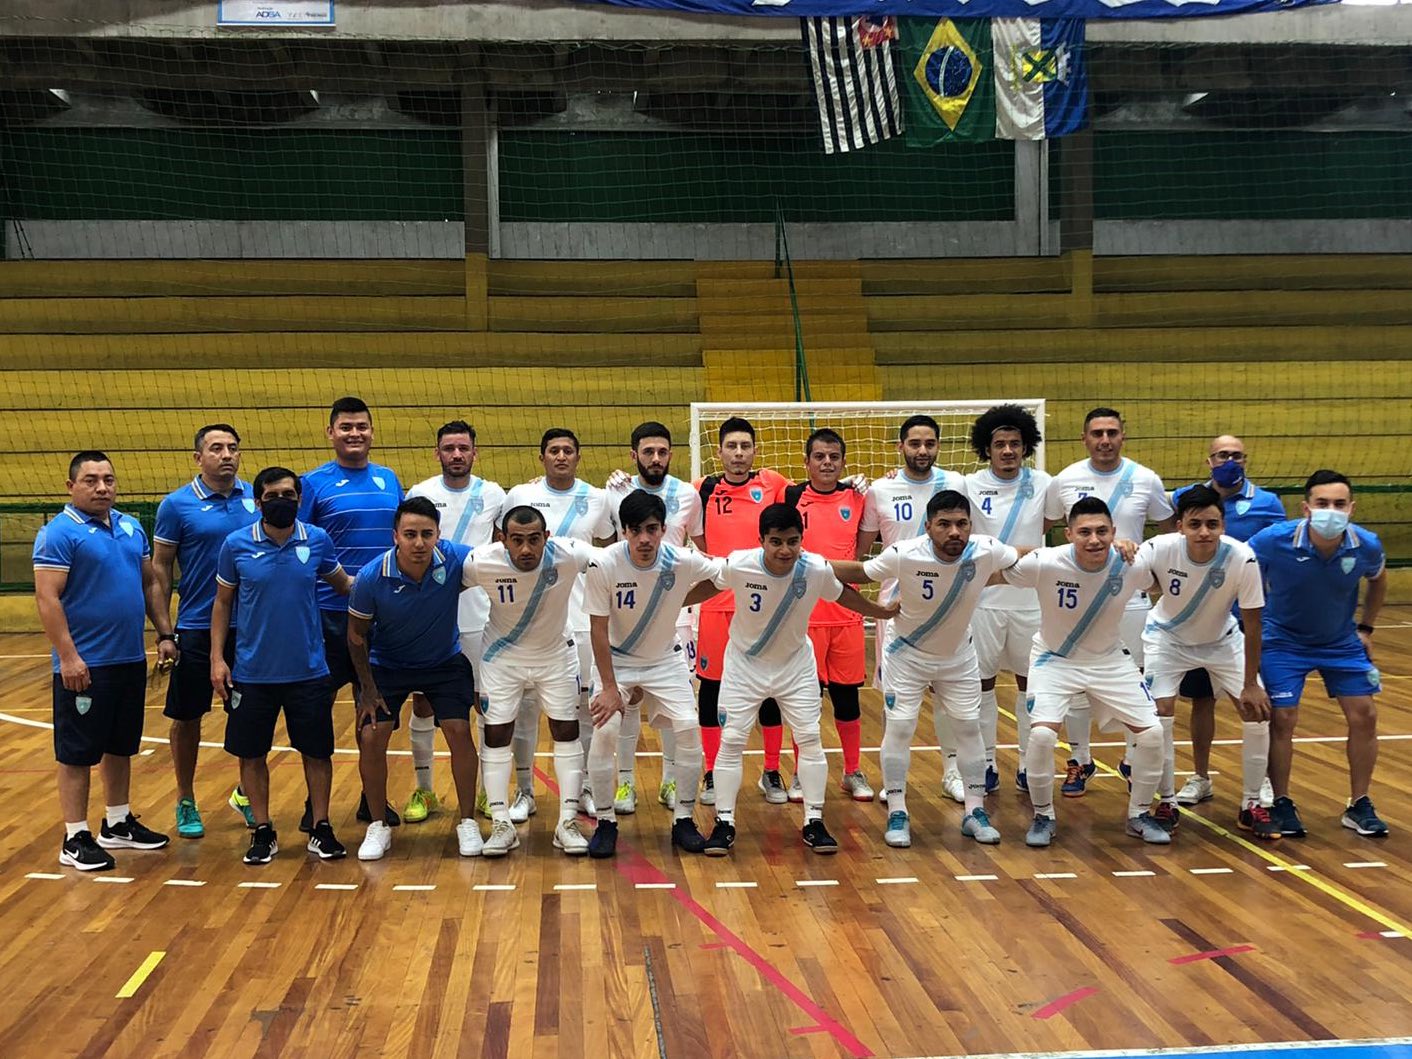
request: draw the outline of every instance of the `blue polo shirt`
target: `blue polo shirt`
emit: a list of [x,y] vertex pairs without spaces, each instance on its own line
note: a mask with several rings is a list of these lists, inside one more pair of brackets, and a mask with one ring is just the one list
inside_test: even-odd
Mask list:
[[[198,474],[192,482],[171,493],[162,500],[157,511],[153,541],[175,547],[181,576],[177,587],[179,602],[176,626],[180,629],[209,629],[211,612],[216,592],[216,567],[221,547],[231,532],[256,522],[260,517],[248,484],[236,478],[229,495],[222,495],[208,488]],[[233,628],[237,623],[235,608],[230,619]]]
[[[112,508],[106,520],[85,514],[69,504],[37,533],[33,551],[33,569],[65,572],[68,577],[59,598],[77,651],[89,668],[145,661],[145,600],[141,565],[151,555],[148,539],[137,519]],[[61,672],[57,651],[51,652],[53,673]]]
[[296,521],[290,537],[279,547],[269,538],[260,522],[230,533],[219,551],[217,582],[235,588],[242,620],[236,636],[236,659],[232,677],[241,683],[291,683],[327,677],[328,673],[315,589],[321,578],[341,569],[331,540],[325,531]]
[[[1278,496],[1257,486],[1247,478],[1239,491],[1224,499],[1225,534],[1238,540],[1248,542],[1255,534],[1269,526],[1286,521],[1288,517]],[[1193,486],[1188,485],[1175,490],[1172,497],[1173,505]],[[1214,484],[1209,479],[1203,484],[1214,489]]]
[[[338,560],[350,576],[356,576],[363,566],[380,556],[392,538],[395,511],[402,498],[402,489],[396,474],[389,468],[373,463],[362,469],[346,468],[333,460],[303,475],[299,519],[326,531],[333,541]],[[324,583],[318,586],[318,605],[321,610],[345,612],[347,602]]]
[[348,605],[348,614],[372,621],[370,661],[373,665],[400,670],[428,669],[443,664],[461,651],[457,620],[463,567],[471,548],[443,539],[435,550],[432,562],[420,583],[404,574],[398,566],[395,549],[388,550],[378,560],[364,566],[356,578]]
[[1384,569],[1384,550],[1376,534],[1351,523],[1335,553],[1327,560],[1317,552],[1311,540],[1307,519],[1286,521],[1261,531],[1248,542],[1259,560],[1266,587],[1266,603],[1263,614],[1263,641],[1269,647],[1288,649],[1314,649],[1349,645],[1363,653],[1356,636],[1354,618],[1361,580],[1376,577]]

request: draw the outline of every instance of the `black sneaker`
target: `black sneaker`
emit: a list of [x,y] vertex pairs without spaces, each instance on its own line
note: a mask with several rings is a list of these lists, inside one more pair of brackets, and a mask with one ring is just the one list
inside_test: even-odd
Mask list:
[[1287,797],[1277,798],[1270,810],[1270,816],[1282,836],[1291,837],[1305,837],[1307,832],[1299,817],[1295,803]]
[[328,820],[322,820],[313,826],[307,846],[307,850],[315,853],[323,860],[341,859],[347,855],[347,850],[336,837]]
[[115,826],[110,826],[105,819],[96,843],[105,848],[120,848],[150,850],[160,849],[169,844],[169,836],[160,834],[149,829],[139,823],[137,817],[130,812],[124,821]]
[[717,820],[710,836],[704,843],[702,851],[706,856],[715,857],[726,856],[734,844],[736,837],[736,829],[734,825]]
[[[372,819],[365,794],[362,793],[356,814],[356,818],[359,822],[371,823]],[[399,815],[389,803],[385,807],[384,822],[390,827],[399,827],[402,821]]]
[[588,856],[595,859],[606,859],[615,855],[618,835],[618,824],[614,821],[599,819],[588,845]]
[[59,858],[60,865],[71,867],[81,871],[97,871],[112,870],[116,863],[113,857],[97,844],[90,831],[84,830],[65,840],[61,847]]
[[277,837],[275,830],[271,824],[264,824],[256,827],[253,832],[249,849],[243,858],[243,862],[248,865],[259,865],[268,864],[278,851]]
[[806,823],[802,831],[803,842],[818,854],[833,854],[838,852],[839,846],[837,841],[827,830],[821,818]]
[[704,837],[691,817],[677,819],[673,824],[671,832],[671,842],[673,846],[689,853],[700,853],[704,851],[708,840]]
[[1378,817],[1370,798],[1365,795],[1348,807],[1343,814],[1341,820],[1342,826],[1354,830],[1360,835],[1367,837],[1387,837],[1389,830],[1387,824]]

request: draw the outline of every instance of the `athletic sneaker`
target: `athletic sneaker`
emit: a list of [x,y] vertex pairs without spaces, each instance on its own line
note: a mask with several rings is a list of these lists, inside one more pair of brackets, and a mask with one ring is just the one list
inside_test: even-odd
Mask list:
[[401,817],[408,823],[417,823],[425,821],[430,814],[439,808],[439,800],[433,791],[422,788],[416,788],[409,797]]
[[615,793],[614,802],[614,810],[616,814],[630,815],[635,813],[637,802],[637,795],[634,783],[630,782],[619,785]]
[[199,838],[204,836],[204,826],[200,813],[194,800],[187,798],[181,798],[176,805],[176,825],[178,835],[185,838]]
[[1132,771],[1131,766],[1125,757],[1119,762],[1118,771],[1120,775],[1125,781],[1128,793],[1131,793],[1132,785]]
[[618,824],[614,821],[600,819],[587,846],[587,852],[590,857],[596,859],[606,859],[615,855],[618,835]]
[[1086,784],[1096,771],[1096,764],[1092,762],[1081,766],[1076,759],[1070,758],[1067,763],[1065,778],[1061,786],[1061,793],[1066,797],[1074,798],[1083,797],[1086,792]]
[[597,817],[597,808],[590,789],[586,784],[580,795],[578,812],[592,819]]
[[1250,832],[1258,839],[1266,841],[1279,841],[1282,836],[1278,827],[1272,819],[1270,811],[1256,802],[1250,802],[1238,813],[1237,822],[1240,828]]
[[373,861],[382,859],[390,850],[392,843],[392,834],[391,829],[384,821],[376,821],[368,825],[364,839],[358,850],[358,860],[363,861]]
[[250,802],[239,785],[232,792],[228,799],[228,803],[232,809],[241,814],[247,828],[254,829],[256,825]]
[[137,817],[129,812],[123,822],[111,827],[105,819],[101,827],[97,840],[98,845],[108,849],[119,848],[146,850],[153,850],[165,847],[170,841],[169,836],[160,834],[140,824]]
[[884,835],[885,842],[888,846],[896,848],[907,848],[911,846],[910,823],[909,815],[906,811],[898,810],[889,814]]
[[1342,815],[1341,820],[1342,826],[1354,830],[1360,835],[1367,837],[1387,837],[1389,830],[1387,824],[1378,817],[1370,798],[1365,795],[1349,806]]
[[461,818],[456,827],[459,855],[465,857],[473,857],[482,855],[484,842],[479,825],[473,818]]
[[534,796],[531,792],[521,789],[517,789],[509,807],[509,814],[511,822],[515,824],[526,823],[529,818],[537,813],[537,804]]
[[709,837],[702,851],[708,857],[722,857],[727,855],[733,846],[736,838],[736,829],[734,825],[717,820]]
[[91,832],[87,830],[82,830],[62,843],[59,858],[60,865],[76,868],[81,871],[97,871],[112,870],[116,863],[113,857],[96,843]]
[[1174,832],[1180,825],[1180,810],[1174,802],[1161,801],[1151,815],[1168,833]]
[[1027,771],[1024,769],[1016,770],[1015,779],[1015,785],[1017,790],[1021,792],[1028,793]]
[[306,849],[318,855],[321,860],[332,860],[345,858],[348,851],[336,837],[329,821],[320,819],[312,828]]
[[484,841],[482,855],[487,858],[494,858],[506,856],[509,851],[519,847],[520,841],[518,833],[514,825],[507,821],[495,821],[492,825],[491,833],[488,838]]
[[483,787],[477,793],[475,805],[475,812],[487,818],[491,818],[491,812],[489,804],[488,796]]
[[982,807],[973,810],[963,819],[961,829],[963,835],[974,838],[978,843],[992,845],[999,844],[1001,837],[999,831],[991,823],[986,812]]
[[1207,777],[1194,774],[1187,779],[1176,795],[1177,804],[1183,806],[1193,806],[1212,799],[1214,794],[1212,781]]
[[999,775],[993,764],[986,766],[985,779],[985,794],[989,795],[997,791],[1000,785],[1000,780]]
[[942,784],[942,791],[946,796],[959,803],[964,803],[965,797],[965,785],[957,767],[953,764],[945,769]]
[[713,772],[708,769],[704,774],[700,793],[698,799],[700,804],[708,806],[714,805],[716,801]]
[[781,773],[777,770],[764,770],[757,784],[757,788],[763,793],[765,801],[770,804],[785,804],[789,801],[788,793],[782,779]]
[[1296,805],[1289,797],[1276,798],[1269,811],[1272,821],[1282,836],[1291,837],[1305,837],[1307,832],[1299,817]]
[[567,856],[581,856],[587,853],[589,844],[588,839],[584,836],[577,818],[572,818],[567,820],[561,820],[555,830],[553,837],[553,847],[562,850]]
[[1267,809],[1273,806],[1274,800],[1273,788],[1270,780],[1267,776],[1262,782],[1259,792],[1259,804]]
[[1046,847],[1050,845],[1057,833],[1057,823],[1054,818],[1036,814],[1026,834],[1026,845],[1030,847]]
[[827,830],[822,819],[815,819],[804,825],[802,832],[802,837],[805,844],[818,854],[834,854],[838,852],[839,846],[838,842]]
[[792,778],[787,794],[789,803],[802,804],[804,800],[802,788],[797,773]]
[[1145,842],[1152,844],[1170,844],[1172,840],[1171,833],[1161,825],[1151,813],[1145,812],[1136,817],[1131,817],[1127,820],[1126,833],[1131,836],[1140,838]]
[[[360,799],[356,815],[358,821],[364,823],[373,823],[365,793],[360,795]],[[383,822],[390,827],[400,826],[401,822],[400,816],[393,808],[389,802],[385,806],[385,814]]]
[[255,828],[252,834],[250,846],[243,858],[243,862],[247,865],[259,865],[268,864],[278,851],[277,836],[275,830],[271,824],[265,824]]
[[707,840],[701,833],[691,817],[675,819],[671,832],[671,842],[673,846],[689,853],[700,853],[704,851]]
[[660,783],[657,798],[659,804],[666,808],[671,809],[675,808],[677,785],[675,780],[671,780]]
[[869,803],[875,800],[875,793],[860,770],[843,775],[841,783],[841,790],[855,801]]

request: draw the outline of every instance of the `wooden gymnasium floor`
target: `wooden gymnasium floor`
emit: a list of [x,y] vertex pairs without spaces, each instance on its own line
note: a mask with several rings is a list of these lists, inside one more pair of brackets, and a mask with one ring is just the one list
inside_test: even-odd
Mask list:
[[[294,754],[272,756],[276,822],[289,845],[263,870],[241,865],[247,833],[224,803],[236,770],[219,749],[204,751],[197,783],[209,833],[161,852],[120,854],[118,872],[91,878],[58,867],[59,822],[52,775],[47,662],[39,636],[0,636],[0,790],[5,824],[0,841],[0,1056],[225,1056],[896,1056],[1155,1048],[1398,1038],[1412,1029],[1412,608],[1390,609],[1377,639],[1386,682],[1376,799],[1394,834],[1376,843],[1337,826],[1345,789],[1341,718],[1320,691],[1306,703],[1295,788],[1311,837],[1258,847],[1233,828],[1238,727],[1222,713],[1215,756],[1217,799],[1186,819],[1172,848],[1154,849],[1121,834],[1122,784],[1104,773],[1084,800],[1062,802],[1060,843],[1044,853],[1023,846],[1026,800],[1012,789],[1014,724],[1001,718],[1003,788],[990,802],[1005,843],[984,849],[959,836],[960,807],[939,798],[939,755],[924,749],[914,756],[914,848],[892,851],[882,842],[883,811],[830,796],[829,818],[844,847],[836,858],[815,857],[799,845],[797,807],[767,807],[747,788],[739,843],[731,859],[678,858],[668,847],[666,812],[650,802],[625,822],[617,861],[569,860],[551,849],[547,795],[519,850],[501,862],[457,858],[449,813],[398,830],[386,861],[319,863],[296,844],[302,775]],[[168,831],[174,793],[158,705],[148,712],[149,747],[134,765],[134,807]],[[337,754],[334,821],[344,842],[357,849],[355,756]],[[864,765],[876,781],[877,701],[871,691]],[[405,797],[411,778],[402,735],[392,789]],[[1399,1043],[1348,1048],[1359,1056],[1407,1054]],[[655,789],[658,759],[645,756],[640,773]],[[341,708],[340,746],[350,747],[350,708]],[[1106,742],[1097,756],[1115,765],[1121,751]],[[932,743],[931,722],[924,720],[918,742]],[[220,740],[219,712],[205,738]]]

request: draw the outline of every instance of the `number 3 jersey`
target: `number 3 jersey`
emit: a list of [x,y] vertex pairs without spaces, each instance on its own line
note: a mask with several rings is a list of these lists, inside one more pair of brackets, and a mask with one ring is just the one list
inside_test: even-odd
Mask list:
[[[1045,472],[1023,467],[1015,479],[1001,479],[987,467],[966,476],[965,491],[970,503],[973,533],[984,534],[1013,547],[1034,549],[1043,546],[1046,498],[1052,478]],[[1034,592],[1007,585],[993,585],[983,591],[979,605],[982,609],[1033,612],[1039,608]]]
[[1220,640],[1236,622],[1232,612],[1233,604],[1248,609],[1263,608],[1264,590],[1258,562],[1253,551],[1245,544],[1229,536],[1221,536],[1214,558],[1203,565],[1190,559],[1185,538],[1179,533],[1168,533],[1152,538],[1142,545],[1138,556],[1146,558],[1162,594],[1147,619],[1147,630],[1159,632],[1186,646],[1200,646]]
[[1076,562],[1074,545],[1039,549],[1024,556],[1017,564],[1004,572],[1005,579],[1013,586],[1038,590],[1041,617],[1036,643],[1041,650],[1036,665],[1056,657],[1077,662],[1104,660],[1120,647],[1119,630],[1128,597],[1152,584],[1151,554],[1141,552],[1131,565],[1110,547],[1104,566],[1095,572],[1086,571]]
[[[692,537],[704,537],[706,553],[723,558],[737,551],[757,548],[760,540],[759,517],[764,508],[779,501],[789,481],[773,470],[753,471],[743,483],[733,484],[717,473],[695,482],[701,502],[699,522],[692,532]],[[731,611],[736,604],[730,593],[722,593],[701,605],[703,611]]]
[[676,620],[692,587],[703,581],[719,581],[726,562],[691,550],[663,544],[653,565],[644,570],[634,562],[629,543],[624,540],[600,551],[590,562],[586,578],[585,601],[589,615],[608,617],[608,634],[615,665],[647,667],[671,658],[677,647]]
[[721,577],[715,582],[734,596],[735,612],[730,624],[728,652],[738,652],[753,660],[767,665],[785,666],[802,651],[812,652],[807,640],[807,629],[811,612],[819,600],[837,601],[844,587],[834,574],[831,566],[819,555],[803,551],[788,574],[776,575],[764,567],[763,548],[732,552]]

